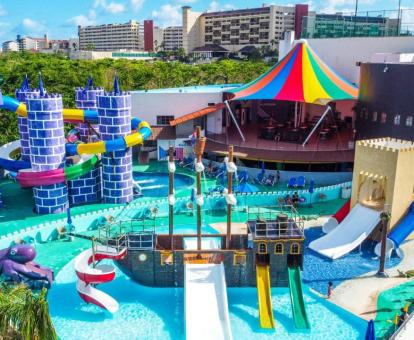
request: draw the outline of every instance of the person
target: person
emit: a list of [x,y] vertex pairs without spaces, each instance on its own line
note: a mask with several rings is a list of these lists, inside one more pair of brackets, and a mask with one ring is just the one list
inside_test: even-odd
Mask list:
[[280,179],[281,175],[279,170],[277,170],[276,175],[276,183],[279,183],[280,181]]
[[290,205],[292,204],[292,200],[289,194],[285,197],[285,203],[286,205]]
[[327,298],[330,299],[332,295],[333,291],[333,282],[329,281],[328,284],[327,294]]
[[406,308],[402,308],[401,310],[402,314],[400,316],[399,314],[398,321],[398,327],[400,327],[404,322],[404,321],[408,319],[409,315]]
[[294,192],[293,197],[292,195],[292,200],[293,206],[296,206],[294,207],[298,206],[299,201],[299,197],[298,192]]

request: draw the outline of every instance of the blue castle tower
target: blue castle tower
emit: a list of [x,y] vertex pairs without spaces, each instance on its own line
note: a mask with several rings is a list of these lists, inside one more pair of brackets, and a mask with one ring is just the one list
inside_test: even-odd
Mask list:
[[[101,197],[101,187],[100,178],[101,171],[100,167],[97,167],[87,174],[76,179],[68,182],[69,198],[69,202],[74,205],[78,204],[89,203],[100,201]],[[97,97],[104,94],[103,88],[97,87],[93,87],[93,81],[90,76],[86,88],[76,88],[75,91],[76,107],[82,109],[92,109],[96,110]],[[80,123],[77,128],[79,131],[81,140],[86,143],[90,141],[90,126],[86,123]],[[99,125],[93,125],[94,131],[99,132]]]
[[[28,120],[30,153],[30,160],[33,171],[48,171],[58,169],[64,167],[65,161],[65,144],[62,97],[57,94],[46,94],[43,88],[43,82],[40,74],[39,77],[39,93],[33,94],[27,97]],[[63,183],[53,185],[33,187],[36,210],[39,214],[54,213],[58,213],[66,210],[68,206],[67,186]]]
[[[30,148],[29,141],[28,122],[27,117],[18,116],[18,126],[20,139],[21,149],[21,160],[29,162],[30,160]],[[27,74],[26,74],[23,82],[20,88],[15,90],[15,96],[20,102],[25,103],[28,96],[35,95],[39,95],[39,90],[30,88],[29,80]]]
[[[132,159],[131,148],[124,151],[119,151],[107,152],[102,154],[102,186],[103,190],[102,194],[104,203],[109,203],[120,204],[130,202],[133,198],[132,163]],[[120,91],[117,77],[115,77],[114,86],[114,91],[97,97],[97,103],[99,119],[99,130],[102,140],[113,140],[127,135],[131,133],[131,97],[129,93]]]

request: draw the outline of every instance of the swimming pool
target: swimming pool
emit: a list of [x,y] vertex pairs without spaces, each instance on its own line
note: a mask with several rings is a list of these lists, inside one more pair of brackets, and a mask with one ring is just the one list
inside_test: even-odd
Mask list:
[[[133,177],[135,181],[139,186],[144,197],[166,197],[168,194],[169,177],[168,173],[156,173],[134,172]],[[174,187],[175,191],[181,190],[189,187],[194,184],[194,179],[189,176],[181,174],[174,174]]]
[[[305,245],[303,275],[303,281],[311,287],[322,294],[326,294],[327,284],[331,280],[335,286],[347,280],[379,269],[379,261],[373,251],[376,242],[369,240],[363,242],[361,249],[357,249],[343,257],[333,261],[322,256],[308,248],[309,243],[318,238],[324,235],[321,228],[310,228],[305,230]],[[393,257],[386,262],[386,268],[394,267],[402,260],[397,257]]]
[[[81,300],[76,291],[76,276],[71,261],[58,274],[54,285],[49,294],[50,313],[60,339],[73,339],[75,333],[77,339],[122,339],[126,338],[143,340],[168,339],[185,339],[184,302],[183,288],[151,288],[142,286],[134,282],[117,269],[115,281],[101,285],[99,289],[103,290],[116,299],[120,304],[120,309],[114,316],[92,305],[88,305]],[[228,288],[228,296],[231,326],[234,339],[305,339],[359,339],[363,337],[366,327],[366,322],[351,314],[317,297],[306,289],[305,296],[309,316],[312,327],[310,331],[304,332],[299,332],[294,328],[288,288],[272,288],[272,300],[276,324],[275,332],[263,332],[259,327],[256,288]]]

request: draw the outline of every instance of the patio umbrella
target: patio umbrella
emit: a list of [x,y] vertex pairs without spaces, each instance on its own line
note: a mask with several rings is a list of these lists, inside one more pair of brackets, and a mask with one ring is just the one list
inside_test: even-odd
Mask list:
[[70,227],[71,232],[74,228],[73,224],[72,226],[73,221],[72,223],[71,213],[71,209],[69,207],[67,210],[67,226]]
[[315,185],[313,178],[310,182],[310,185],[308,191],[310,195],[310,206],[312,206],[312,195],[314,191],[314,183]]
[[375,335],[374,322],[373,320],[370,320],[368,324],[367,331],[366,330],[365,340],[374,340],[376,339]]
[[190,201],[193,202],[195,201],[195,189],[193,188],[192,187],[191,192]]
[[246,182],[243,183],[235,187],[235,190],[236,192],[249,193],[257,192],[258,191],[257,187],[254,186]]

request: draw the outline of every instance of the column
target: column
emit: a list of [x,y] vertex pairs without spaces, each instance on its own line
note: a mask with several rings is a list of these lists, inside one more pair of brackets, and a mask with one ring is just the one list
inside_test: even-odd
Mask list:
[[[64,167],[65,159],[65,145],[62,98],[59,94],[45,94],[40,90],[40,94],[35,94],[27,97],[30,158],[32,169],[37,172],[53,170]],[[39,214],[56,213],[66,211],[68,204],[67,188],[64,182],[52,185],[33,187],[36,210]]]
[[[109,152],[102,155],[102,184],[103,192],[102,194],[104,203],[109,203],[120,204],[130,202],[133,198],[132,161],[131,149],[130,148],[120,151]],[[99,130],[102,140],[107,141],[121,138],[131,133],[131,98],[130,94],[125,92],[115,91],[116,92],[106,93],[102,96],[98,96],[97,101],[99,120]]]
[[[68,181],[69,199],[70,204],[74,205],[97,202],[101,201],[101,185],[100,181],[101,175],[101,168],[97,166],[94,170],[72,181]],[[77,108],[82,109],[96,110],[96,103],[97,97],[104,94],[103,88],[88,86],[84,88],[76,88],[75,91],[76,104]],[[81,140],[86,143],[90,142],[89,133],[89,126],[85,123],[81,123],[76,127],[80,132]],[[96,124],[92,127],[99,133],[99,125]]]

